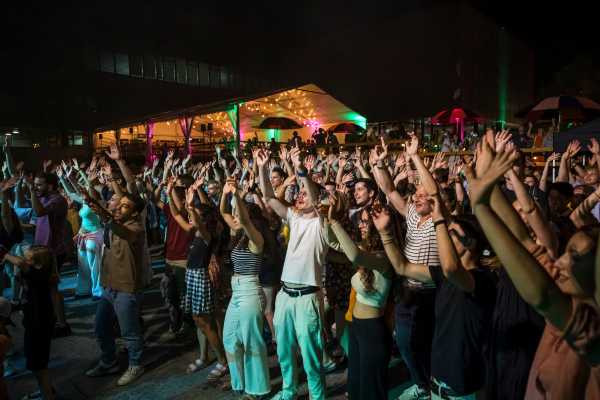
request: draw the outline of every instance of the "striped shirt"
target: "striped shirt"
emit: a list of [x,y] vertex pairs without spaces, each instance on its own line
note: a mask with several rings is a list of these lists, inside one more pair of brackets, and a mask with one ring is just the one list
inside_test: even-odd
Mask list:
[[259,274],[262,264],[262,255],[257,255],[253,253],[247,248],[239,248],[235,247],[231,252],[231,260],[233,265],[233,269],[235,274],[244,275],[255,275]]
[[[407,230],[404,247],[404,255],[410,263],[423,264],[427,266],[440,266],[436,233],[431,217],[420,226],[418,224],[421,216],[416,212],[415,206],[412,202],[409,206],[406,220],[407,226]],[[435,288],[434,282],[428,283],[424,283],[411,279],[407,279],[407,283],[409,287],[418,289]]]

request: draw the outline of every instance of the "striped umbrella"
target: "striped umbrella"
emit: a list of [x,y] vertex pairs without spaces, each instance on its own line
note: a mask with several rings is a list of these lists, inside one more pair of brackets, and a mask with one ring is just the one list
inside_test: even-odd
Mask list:
[[586,121],[600,116],[600,104],[586,97],[561,95],[546,98],[537,103],[522,110],[515,115],[518,117],[525,118],[530,121],[534,122],[541,119],[549,120],[553,118],[563,120]]

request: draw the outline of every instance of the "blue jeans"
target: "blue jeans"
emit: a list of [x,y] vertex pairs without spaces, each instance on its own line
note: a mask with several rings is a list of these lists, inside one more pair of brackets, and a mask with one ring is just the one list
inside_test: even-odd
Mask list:
[[410,374],[412,382],[423,388],[428,388],[430,377],[431,350],[435,321],[434,307],[435,303],[435,290],[417,290],[405,289],[410,297],[409,301],[397,303],[395,307],[395,337],[398,348]]
[[140,324],[140,316],[142,297],[142,293],[130,293],[118,291],[108,288],[104,288],[103,294],[98,304],[96,313],[95,328],[97,339],[102,353],[101,360],[106,365],[112,364],[116,359],[116,353],[115,338],[113,332],[113,324],[116,316],[120,328],[121,336],[125,341],[127,346],[130,366],[139,366],[143,348],[143,339],[142,330]]

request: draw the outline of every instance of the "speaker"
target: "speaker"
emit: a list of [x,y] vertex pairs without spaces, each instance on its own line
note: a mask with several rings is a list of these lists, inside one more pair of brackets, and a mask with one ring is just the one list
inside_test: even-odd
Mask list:
[[201,124],[200,127],[200,131],[202,132],[206,132],[206,126],[205,124]]
[[98,137],[99,140],[102,140],[103,138],[103,134],[99,134]]
[[208,123],[208,126],[207,127],[208,131],[212,131],[213,129],[213,125],[212,123]]

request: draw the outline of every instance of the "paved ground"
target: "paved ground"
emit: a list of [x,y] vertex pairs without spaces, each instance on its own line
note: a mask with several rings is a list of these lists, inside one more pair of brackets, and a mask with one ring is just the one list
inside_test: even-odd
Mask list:
[[[62,399],[76,400],[91,399],[112,399],[123,400],[146,399],[209,399],[214,400],[239,398],[234,393],[205,385],[208,369],[192,374],[186,374],[187,365],[195,359],[197,354],[195,335],[186,339],[178,339],[169,341],[161,340],[161,335],[168,330],[168,315],[162,304],[158,287],[162,263],[158,260],[155,264],[156,275],[153,284],[146,294],[144,302],[145,340],[146,345],[143,360],[146,372],[138,381],[124,388],[120,388],[115,385],[118,376],[91,379],[85,376],[83,372],[98,360],[99,354],[93,332],[95,304],[91,299],[76,300],[72,295],[75,282],[73,271],[64,273],[60,289],[65,293],[67,318],[73,330],[73,336],[54,340],[52,344],[50,367],[50,372],[56,389]],[[7,378],[11,399],[17,399],[37,389],[37,385],[32,374],[25,369],[25,362],[22,356],[22,332],[17,316],[17,328],[12,331],[16,342],[14,352],[9,361],[14,374]],[[342,369],[327,375],[327,398],[336,399],[344,399],[346,370]],[[396,360],[390,370],[394,383],[394,388],[390,393],[390,398],[394,398],[408,383],[404,382],[406,375],[403,365]],[[273,392],[279,389],[281,382],[276,356],[272,355],[270,359]],[[122,353],[120,359],[122,367],[127,367],[126,353]],[[307,399],[305,384],[301,389],[302,398]]]

